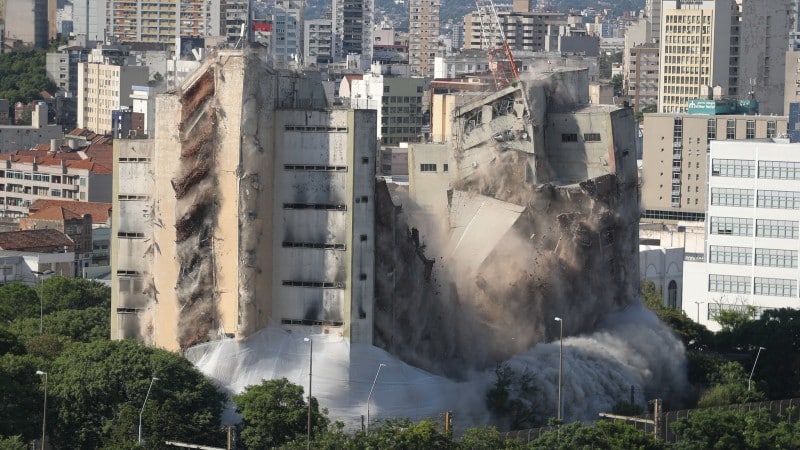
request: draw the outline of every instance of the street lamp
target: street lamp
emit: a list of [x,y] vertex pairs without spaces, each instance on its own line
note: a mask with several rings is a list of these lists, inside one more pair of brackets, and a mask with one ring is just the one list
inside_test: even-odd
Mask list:
[[310,450],[311,424],[311,410],[312,390],[311,392],[312,384],[312,369],[313,345],[313,341],[311,337],[307,337],[303,340],[309,343],[309,383],[308,402],[307,425],[307,449]]
[[697,322],[699,325],[700,321],[700,302],[698,301],[693,302],[696,304],[697,308]]
[[142,441],[142,420],[143,412],[154,382],[160,380],[160,379],[156,377],[152,377],[149,385],[148,390],[141,409],[139,416],[138,439],[138,443],[141,447]]
[[379,375],[381,370],[387,364],[380,363],[370,390],[368,395],[367,406],[367,415],[366,430],[366,434],[370,433],[369,432],[370,416],[370,403],[372,394]]
[[40,299],[40,334],[43,334],[43,298],[41,290],[42,282],[42,277],[53,274],[55,271],[49,269],[44,271],[33,271],[35,278],[37,289],[37,294]]
[[756,358],[753,365],[748,381],[748,391],[752,390],[751,389],[751,382],[758,359],[760,354],[762,350],[766,350],[765,349],[764,347],[759,347]]
[[44,405],[43,410],[42,431],[42,435],[41,450],[45,450],[46,426],[47,397],[48,373],[40,370],[38,370],[34,373],[39,376],[44,376]]
[[558,389],[558,396],[557,417],[558,421],[562,419],[562,394],[563,360],[563,320],[559,317],[555,317],[555,321],[559,322],[560,326],[560,340],[559,366]]

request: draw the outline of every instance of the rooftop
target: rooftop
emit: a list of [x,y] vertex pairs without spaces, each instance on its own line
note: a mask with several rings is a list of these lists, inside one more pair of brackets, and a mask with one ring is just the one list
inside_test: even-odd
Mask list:
[[87,202],[63,200],[38,199],[29,206],[30,213],[29,218],[34,216],[31,214],[53,207],[57,207],[62,208],[81,217],[86,214],[90,214],[92,218],[93,223],[98,224],[103,224],[107,223],[111,212],[112,204],[104,202]]
[[60,231],[53,229],[38,229],[34,230],[28,230],[5,232],[0,232],[0,250],[32,250],[43,249],[49,251],[54,247],[61,248],[65,247],[74,248],[74,243],[70,238]]

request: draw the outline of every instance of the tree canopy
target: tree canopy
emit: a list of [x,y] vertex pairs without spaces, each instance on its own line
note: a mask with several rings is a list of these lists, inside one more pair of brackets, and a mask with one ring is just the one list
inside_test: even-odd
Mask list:
[[33,100],[41,99],[41,91],[56,93],[57,87],[54,82],[46,76],[45,51],[41,50],[34,51],[25,51],[0,54],[0,98],[9,100],[12,105],[17,102],[29,103]]

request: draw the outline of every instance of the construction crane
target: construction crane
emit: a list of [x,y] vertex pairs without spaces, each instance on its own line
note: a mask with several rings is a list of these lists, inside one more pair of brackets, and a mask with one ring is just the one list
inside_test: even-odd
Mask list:
[[493,0],[476,0],[476,4],[481,28],[481,47],[487,51],[490,69],[493,75],[495,88],[500,90],[519,80],[518,69],[497,14],[496,8]]

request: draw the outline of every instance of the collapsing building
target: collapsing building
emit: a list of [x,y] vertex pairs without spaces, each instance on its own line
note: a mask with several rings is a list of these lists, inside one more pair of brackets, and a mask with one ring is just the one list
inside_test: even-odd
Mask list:
[[121,140],[115,147],[115,259],[112,286],[112,334],[114,338],[137,338],[167,349],[185,349],[193,345],[230,336],[244,338],[269,325],[309,332],[340,334],[354,342],[371,342],[374,238],[373,205],[376,119],[374,112],[328,108],[321,85],[297,74],[273,72],[254,54],[221,50],[176,90],[158,96],[155,140]]
[[458,374],[466,367],[485,367],[558,336],[556,316],[564,317],[565,334],[591,330],[609,311],[618,310],[636,301],[639,281],[637,263],[639,210],[632,110],[625,108],[588,105],[588,82],[586,70],[564,70],[532,76],[496,92],[447,94],[433,102],[444,107],[444,123],[433,123],[434,134],[446,142],[409,145],[410,197],[379,195],[377,224],[378,253],[391,256],[376,260],[375,344],[418,366],[443,373]]

